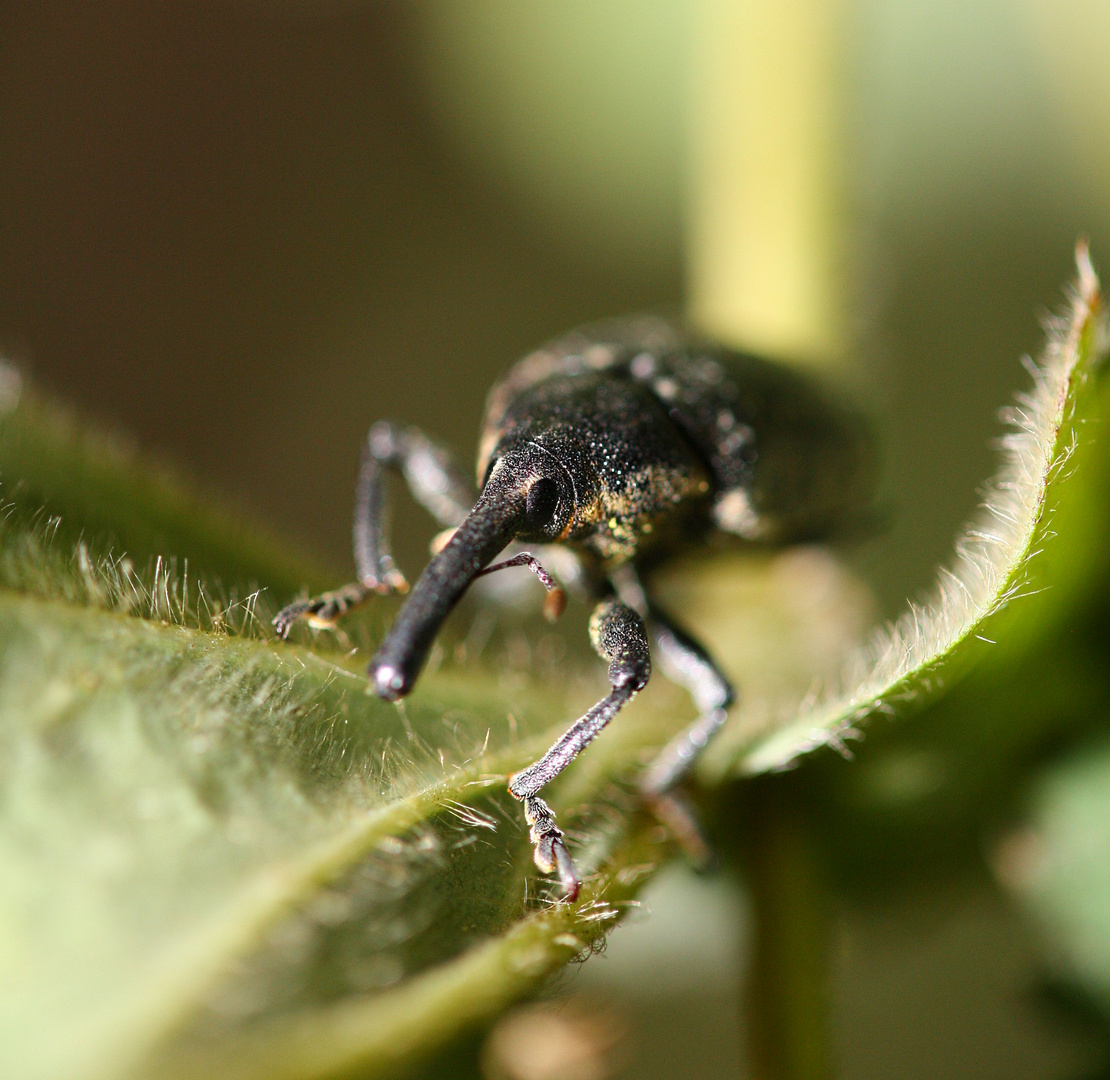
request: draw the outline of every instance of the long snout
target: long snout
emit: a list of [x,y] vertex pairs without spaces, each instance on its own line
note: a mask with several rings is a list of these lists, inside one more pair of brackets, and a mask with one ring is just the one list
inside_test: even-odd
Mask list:
[[439,628],[478,573],[515,538],[523,507],[521,499],[489,498],[488,493],[479,501],[447,544],[430,562],[408,596],[389,632],[370,663],[368,671],[375,690],[383,699],[396,701],[409,693],[423,668]]

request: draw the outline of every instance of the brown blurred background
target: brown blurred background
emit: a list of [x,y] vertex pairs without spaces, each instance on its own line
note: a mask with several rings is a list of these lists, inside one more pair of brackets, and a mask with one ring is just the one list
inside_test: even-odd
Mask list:
[[[351,495],[360,437],[376,417],[408,419],[447,441],[470,466],[484,394],[497,373],[536,342],[592,318],[641,308],[682,308],[685,90],[695,64],[684,3],[290,2],[0,4],[0,349],[46,388],[182,466],[346,572]],[[1110,271],[1110,84],[1097,46],[1110,40],[1110,17],[1096,0],[1049,6],[1046,0],[861,0],[851,11],[850,194],[855,375],[884,429],[890,528],[856,554],[887,612],[927,583],[992,468],[997,409],[1029,381],[1017,358],[1040,347],[1039,316],[1060,301],[1077,235],[1090,236],[1095,263]],[[901,912],[845,916],[840,1019],[847,1075],[1054,1075],[1070,1057],[1000,1002],[1031,962],[1024,931],[988,891],[941,884]],[[729,1012],[736,970],[646,948],[656,971],[683,965],[696,974],[687,1032]],[[706,901],[704,955],[713,955],[740,902],[727,890]],[[402,564],[415,572],[430,528],[402,507],[398,548]],[[660,902],[659,926],[677,935],[691,892]],[[933,1043],[931,1023],[960,1028],[947,1044]],[[615,965],[612,986],[645,987]],[[895,1036],[890,1015],[923,1018]]]
[[[691,64],[686,6],[467,4],[463,3],[0,4],[0,345],[43,386],[113,424],[275,522],[341,569],[349,565],[347,523],[359,437],[375,417],[415,421],[453,445],[469,466],[484,393],[495,375],[529,346],[588,318],[648,307],[678,309],[682,302],[683,91]],[[1110,246],[1110,196],[1090,177],[1108,138],[1094,108],[1085,146],[1038,29],[1033,2],[906,5],[873,0],[853,15],[852,221],[857,352],[886,434],[892,531],[863,553],[888,609],[928,578],[990,469],[996,410],[1025,379],[1016,360],[1039,345],[1038,315],[1059,300],[1077,234],[1091,235],[1096,261]],[[400,554],[416,570],[425,526],[402,510]]]
[[498,372],[529,346],[586,318],[681,300],[678,224],[647,267],[625,266],[592,243],[558,244],[524,200],[456,159],[430,114],[417,72],[418,29],[401,4],[4,5],[0,18],[0,339],[41,385],[116,425],[261,512],[344,568],[349,564],[348,525],[359,440],[375,417],[415,421],[453,445],[470,469],[484,393]]

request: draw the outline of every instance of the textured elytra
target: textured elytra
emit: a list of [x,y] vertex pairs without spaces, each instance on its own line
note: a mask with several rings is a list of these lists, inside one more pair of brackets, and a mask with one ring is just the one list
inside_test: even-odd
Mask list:
[[[528,439],[558,455],[573,476],[581,519],[564,534],[609,561],[634,557],[640,550],[684,546],[718,528],[746,540],[785,542],[823,535],[866,509],[875,465],[864,427],[827,391],[784,365],[692,340],[661,319],[637,318],[596,324],[556,340],[520,361],[490,393],[477,465],[480,480],[502,449]],[[659,527],[671,515],[683,523],[664,537]]]

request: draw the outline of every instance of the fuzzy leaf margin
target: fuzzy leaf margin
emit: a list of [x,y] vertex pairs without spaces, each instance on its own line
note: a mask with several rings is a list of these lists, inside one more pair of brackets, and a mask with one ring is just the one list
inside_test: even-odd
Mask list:
[[[697,772],[704,782],[714,785],[729,775],[752,775],[788,768],[804,755],[826,746],[848,754],[846,742],[860,736],[862,726],[875,716],[898,716],[925,707],[1000,643],[1029,634],[1033,620],[1046,621],[1064,607],[1085,569],[1082,557],[1098,542],[1070,489],[1092,455],[1098,432],[1093,420],[1104,413],[1106,389],[1100,376],[1110,342],[1099,282],[1084,243],[1076,248],[1077,277],[1066,313],[1048,322],[1046,347],[1040,362],[1025,361],[1035,385],[1001,415],[1013,429],[1001,439],[1002,465],[983,493],[980,516],[956,540],[953,564],[940,569],[930,600],[911,604],[897,621],[881,628],[850,659],[837,690],[779,711],[777,721],[749,720],[740,712],[706,753]],[[1069,556],[1045,566],[1044,549],[1059,545],[1060,515],[1067,515]],[[1031,605],[1028,598],[1052,590],[1051,604]]]

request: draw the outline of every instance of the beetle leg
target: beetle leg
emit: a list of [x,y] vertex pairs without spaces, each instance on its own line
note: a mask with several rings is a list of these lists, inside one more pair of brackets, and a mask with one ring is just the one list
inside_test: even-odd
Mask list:
[[356,492],[353,538],[356,569],[360,582],[376,592],[384,582],[391,591],[403,591],[407,586],[393,563],[385,534],[388,515],[382,474],[383,468],[393,468],[402,474],[414,499],[425,508],[442,528],[454,528],[462,523],[475,500],[474,492],[452,465],[449,454],[414,427],[404,427],[382,420],[371,428],[364,444]]
[[345,613],[365,601],[372,591],[356,581],[312,598],[295,602],[283,608],[273,620],[274,629],[281,638],[286,637],[291,627],[298,619],[303,618],[315,629],[331,629]]
[[653,603],[649,602],[649,625],[661,665],[667,677],[685,687],[694,699],[701,715],[672,739],[659,754],[640,782],[641,791],[649,797],[667,792],[686,775],[709,740],[723,724],[735,696],[731,684],[703,647],[681,629]]
[[666,744],[644,774],[638,785],[642,796],[655,815],[666,825],[695,866],[704,868],[712,864],[713,856],[704,838],[696,816],[678,787],[710,739],[724,723],[735,696],[731,684],[704,648],[680,628],[653,603],[649,601],[649,626],[660,663],[666,676],[689,691],[699,710],[699,716]]
[[609,662],[608,675],[611,691],[573,724],[539,761],[513,776],[509,784],[510,793],[523,803],[537,866],[546,873],[557,871],[569,901],[576,898],[580,883],[552,811],[536,794],[560,773],[600,732],[620,709],[646,685],[651,673],[651,663],[647,636],[643,621],[634,610],[618,600],[611,598],[600,602],[590,621],[590,639],[597,653]]
[[695,865],[704,866],[712,863],[712,856],[693,812],[677,787],[690,770],[709,740],[725,722],[729,708],[735,700],[735,692],[730,682],[704,647],[687,633],[646,593],[632,568],[625,566],[613,575],[613,583],[622,599],[645,616],[657,657],[665,677],[689,690],[699,711],[698,717],[669,741],[656,757],[639,782],[641,795],[655,814],[670,830]]
[[463,521],[476,496],[453,466],[448,453],[416,429],[382,421],[371,427],[363,447],[356,489],[353,541],[357,580],[323,595],[286,606],[272,621],[276,631],[283,638],[298,618],[305,617],[313,627],[332,627],[343,614],[373,595],[407,591],[409,585],[393,561],[386,536],[388,511],[383,472],[389,469],[402,474],[414,499],[426,509],[442,528],[455,528]]

